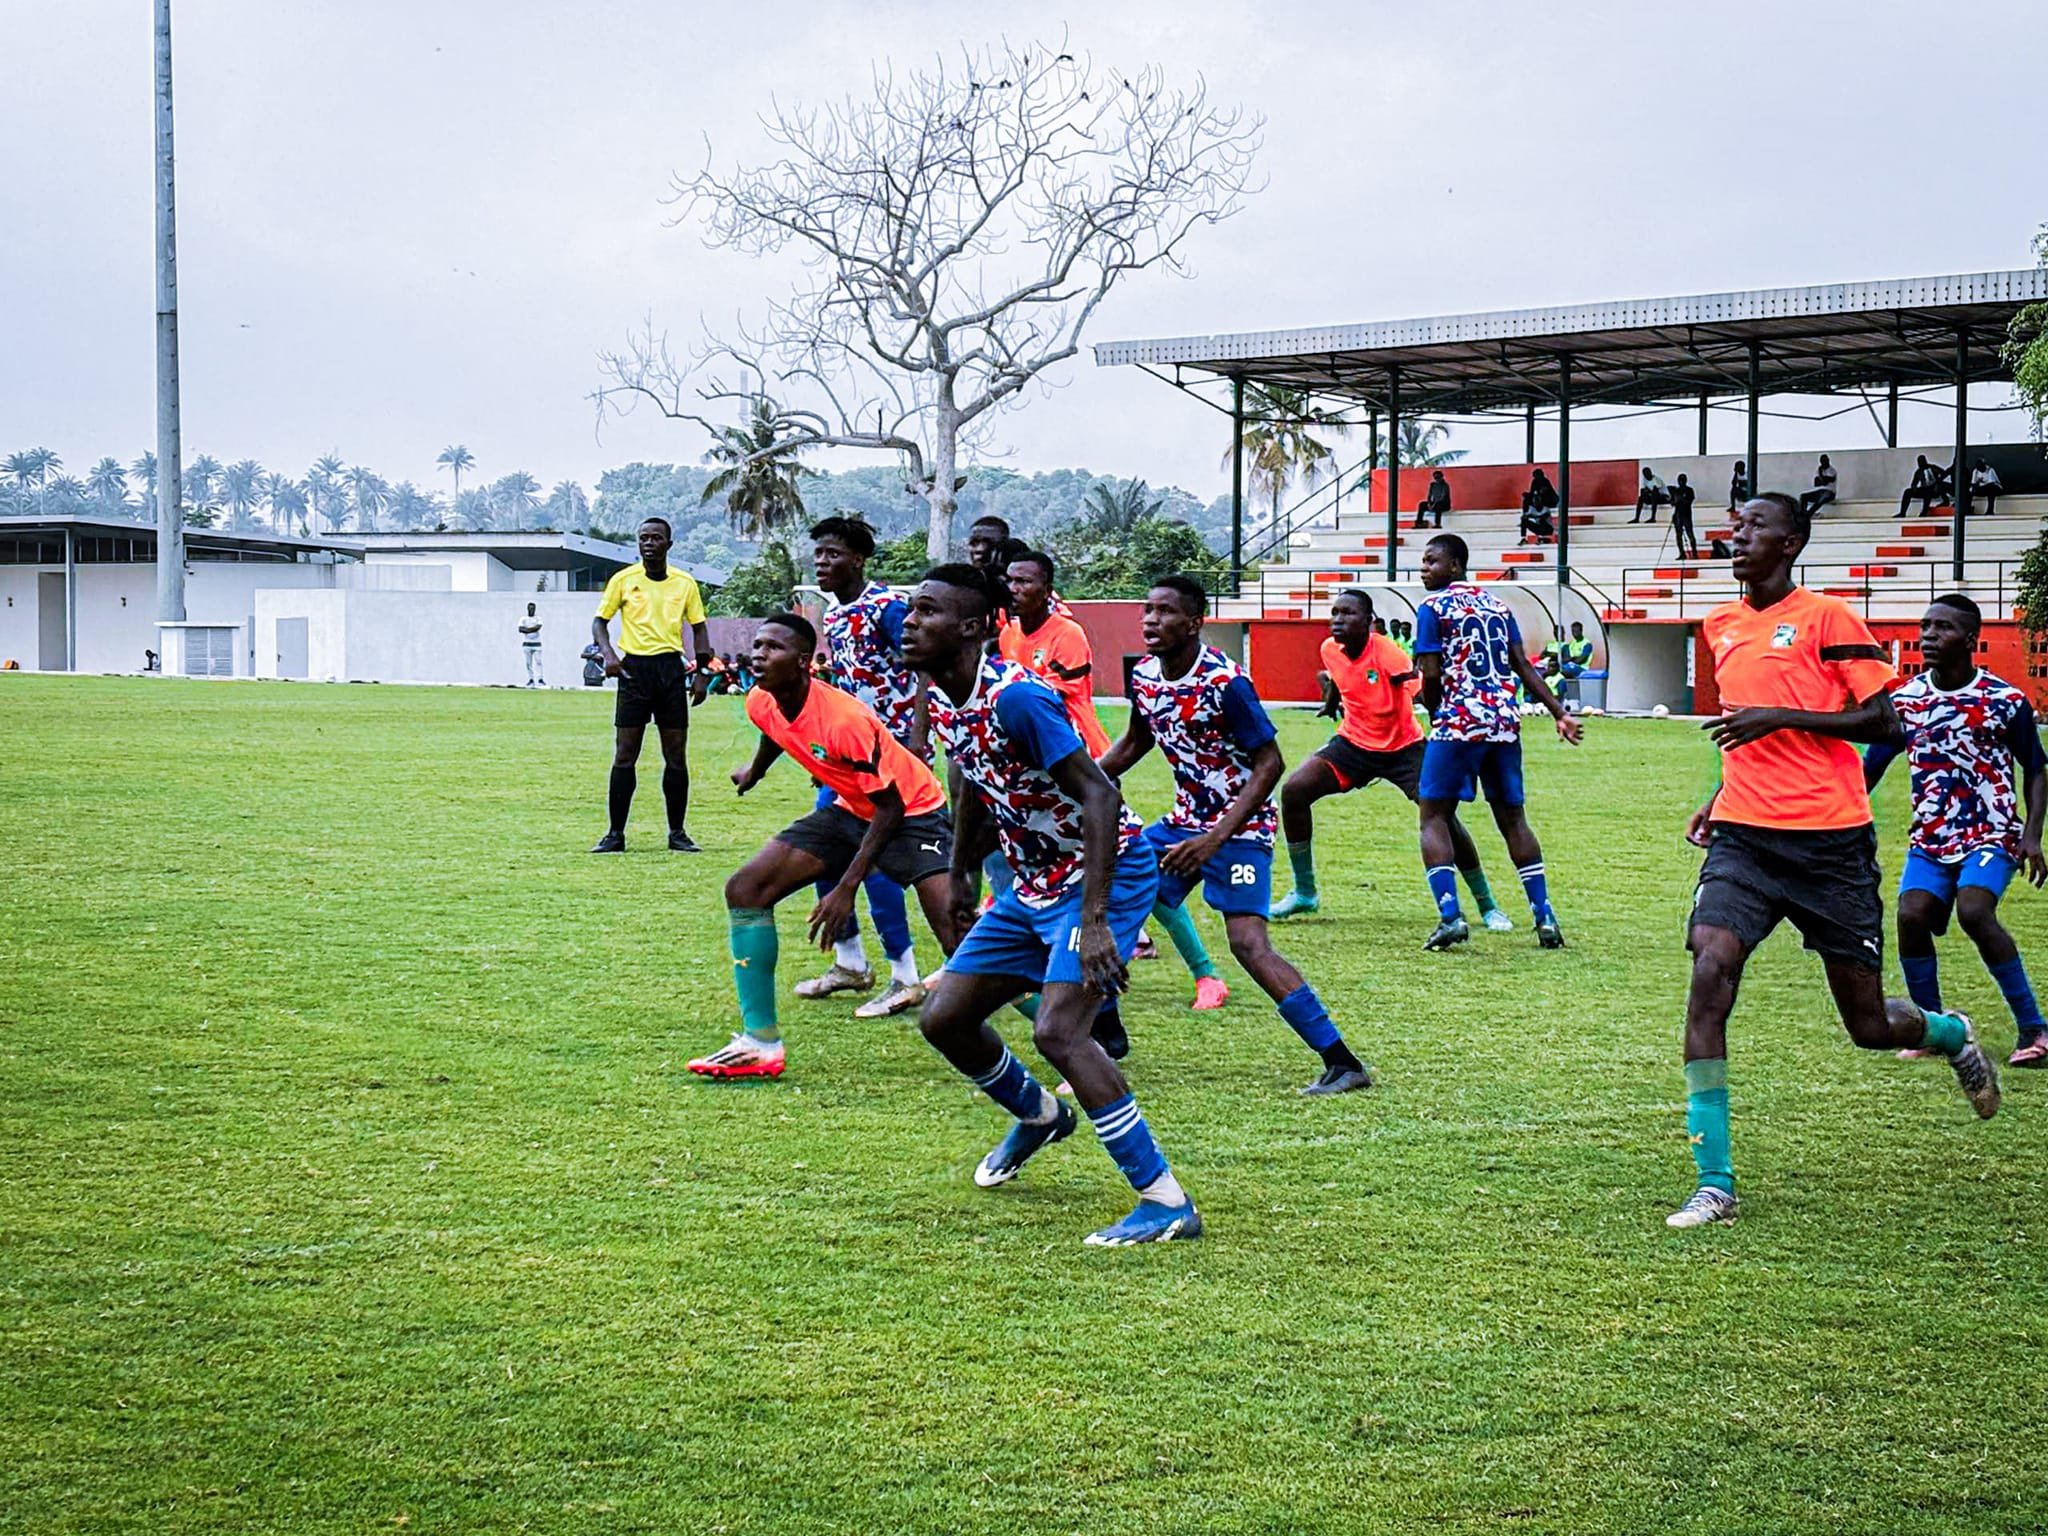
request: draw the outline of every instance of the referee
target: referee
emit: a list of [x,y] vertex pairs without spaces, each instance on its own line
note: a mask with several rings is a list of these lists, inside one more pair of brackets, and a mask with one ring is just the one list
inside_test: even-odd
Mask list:
[[[625,829],[636,786],[636,766],[650,718],[658,729],[664,762],[662,786],[668,821],[670,851],[701,852],[685,829],[689,782],[686,749],[692,673],[699,669],[683,656],[686,629],[699,664],[711,657],[705,609],[698,586],[689,575],[668,565],[673,532],[665,519],[650,516],[636,531],[640,562],[616,572],[607,583],[592,626],[593,641],[602,657],[605,674],[619,679],[615,708],[615,752],[609,780],[609,829],[591,851],[598,854],[625,851]],[[616,614],[621,620],[620,649],[614,650],[608,621]],[[699,671],[695,687],[697,702],[703,697],[706,676]]]

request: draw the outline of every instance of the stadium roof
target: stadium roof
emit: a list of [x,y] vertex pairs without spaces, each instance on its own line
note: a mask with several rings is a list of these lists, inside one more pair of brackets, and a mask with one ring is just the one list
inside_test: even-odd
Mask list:
[[1557,402],[1561,360],[1570,358],[1572,404],[1639,403],[1750,393],[1751,344],[1755,344],[1759,394],[1827,393],[1877,387],[1956,383],[1958,339],[1965,341],[1971,381],[2010,378],[1997,353],[2013,316],[2026,304],[2048,300],[2048,268],[2018,270],[1493,312],[1316,328],[1099,343],[1094,349],[1097,366],[1139,365],[1185,387],[1188,374],[1291,387],[1385,411],[1398,368],[1402,414],[1456,415]]
[[[188,553],[202,553],[217,559],[291,562],[305,556],[323,553],[352,553],[340,539],[320,537],[305,538],[264,533],[241,533],[188,525],[183,532]],[[67,529],[80,539],[108,538],[146,542],[149,546],[138,558],[154,559],[155,523],[109,515],[61,513],[47,516],[25,515],[0,515],[0,539],[29,541],[62,540]]]
[[[635,545],[570,532],[454,530],[438,532],[386,532],[337,535],[336,547],[355,553],[445,553],[462,551],[485,553],[509,568],[519,570],[552,570],[564,568],[564,559],[596,569],[620,569],[639,560]],[[714,587],[725,584],[730,573],[718,568],[676,560],[673,564],[701,584]]]

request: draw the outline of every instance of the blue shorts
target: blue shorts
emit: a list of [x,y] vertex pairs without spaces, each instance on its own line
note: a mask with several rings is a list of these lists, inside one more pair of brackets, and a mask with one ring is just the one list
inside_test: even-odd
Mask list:
[[[1270,845],[1243,839],[1235,839],[1225,842],[1194,876],[1179,876],[1160,871],[1157,901],[1169,907],[1181,907],[1199,879],[1207,905],[1220,914],[1270,916],[1273,851]],[[1200,834],[1156,822],[1145,828],[1145,839],[1158,854]]]
[[[1065,898],[1048,908],[1026,908],[1012,886],[998,893],[992,906],[980,915],[952,956],[944,962],[950,973],[1013,976],[1029,980],[1033,985],[1082,982],[1078,939],[1082,920],[1082,890],[1078,881]],[[1157,859],[1150,845],[1141,838],[1121,855],[1112,875],[1107,919],[1120,956],[1128,961],[1154,903],[1158,885]]]
[[1418,792],[1422,801],[1462,799],[1473,800],[1475,782],[1482,787],[1489,804],[1519,806],[1525,803],[1521,743],[1517,738],[1505,741],[1448,741],[1432,739],[1426,743]]
[[1954,862],[1939,861],[1918,849],[1909,849],[1901,875],[1899,894],[1918,891],[1931,895],[1945,905],[1953,903],[1959,889],[1973,887],[1989,890],[1994,900],[2001,898],[2019,868],[2018,862],[2000,848],[1985,848],[1973,851]]

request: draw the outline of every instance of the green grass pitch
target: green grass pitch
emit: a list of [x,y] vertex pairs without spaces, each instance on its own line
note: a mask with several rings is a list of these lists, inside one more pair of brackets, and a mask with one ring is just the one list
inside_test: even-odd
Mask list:
[[[1085,1133],[990,1193],[968,1175],[1003,1125],[901,1020],[867,1023],[787,993],[809,966],[795,902],[782,911],[788,1076],[773,1085],[706,1085],[681,1067],[733,1028],[721,881],[811,795],[790,764],[742,803],[724,779],[751,746],[736,707],[714,701],[693,727],[697,859],[664,852],[651,747],[627,857],[599,859],[610,699],[593,694],[12,677],[0,685],[0,1526],[5,1532],[1459,1532],[2040,1532],[2048,1520],[2040,1419],[2048,1410],[2048,1080],[2009,1073],[2006,1112],[1977,1124],[1943,1068],[1857,1053],[1834,1023],[1816,966],[1783,931],[1754,960],[1732,1030],[1734,1144],[1745,1215],[1736,1228],[1671,1235],[1661,1218],[1690,1188],[1677,1057],[1693,854],[1679,831],[1714,767],[1699,733],[1682,723],[1594,721],[1576,754],[1531,728],[1531,805],[1571,948],[1539,953],[1497,836],[1475,829],[1517,931],[1434,957],[1410,807],[1383,787],[1321,807],[1323,914],[1276,930],[1381,1078],[1375,1092],[1328,1103],[1296,1098],[1316,1064],[1238,972],[1227,1010],[1196,1016],[1173,958],[1136,968],[1131,1079],[1209,1227],[1202,1242],[1134,1252],[1084,1251],[1080,1236],[1127,1208],[1127,1190]],[[1959,935],[1944,948],[1945,985],[2003,1057],[2013,1032],[1996,992]],[[2047,982],[2048,900],[2017,889],[2007,911]],[[1900,851],[1903,771],[1879,802],[1888,871]],[[1130,784],[1141,814],[1166,804],[1156,760]],[[1281,722],[1290,761],[1323,732],[1298,712]]]

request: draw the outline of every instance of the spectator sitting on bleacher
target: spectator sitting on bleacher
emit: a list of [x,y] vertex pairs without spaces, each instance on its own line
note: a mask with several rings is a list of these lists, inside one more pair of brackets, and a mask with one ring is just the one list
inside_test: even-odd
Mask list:
[[1429,514],[1434,514],[1434,529],[1442,530],[1444,513],[1452,509],[1450,489],[1441,470],[1434,470],[1424,501],[1417,505],[1414,527],[1419,530],[1432,526],[1426,519]]
[[1737,461],[1732,471],[1729,493],[1729,509],[1731,513],[1738,509],[1749,499],[1751,490],[1746,461]]
[[1631,519],[1632,524],[1642,521],[1644,512],[1648,511],[1648,521],[1654,525],[1656,507],[1670,504],[1670,496],[1663,481],[1649,465],[1642,468],[1642,481],[1635,503],[1635,514]]
[[1571,639],[1562,644],[1561,651],[1560,673],[1564,679],[1571,681],[1580,678],[1590,665],[1593,652],[1593,643],[1584,636],[1583,622],[1574,622],[1571,627]]
[[1540,467],[1532,471],[1531,484],[1522,496],[1519,543],[1544,542],[1554,539],[1557,532],[1550,512],[1560,505],[1559,493]]
[[1837,474],[1827,454],[1821,454],[1813,479],[1813,488],[1802,494],[1800,500],[1809,516],[1823,506],[1835,502],[1837,498]]
[[1672,511],[1671,525],[1680,558],[1699,558],[1699,544],[1693,522],[1693,508],[1697,492],[1689,483],[1686,473],[1679,473],[1669,493]]
[[1994,511],[1996,499],[2003,489],[2001,481],[1995,469],[1984,459],[1980,457],[1973,464],[1970,480],[1970,489],[1973,500],[1981,504],[1982,514],[1989,515]]
[[1908,515],[1912,501],[1919,499],[1925,512],[1950,497],[1952,484],[1951,470],[1938,467],[1930,463],[1925,454],[1917,455],[1917,464],[1911,481],[1901,496],[1899,514],[1902,518]]

